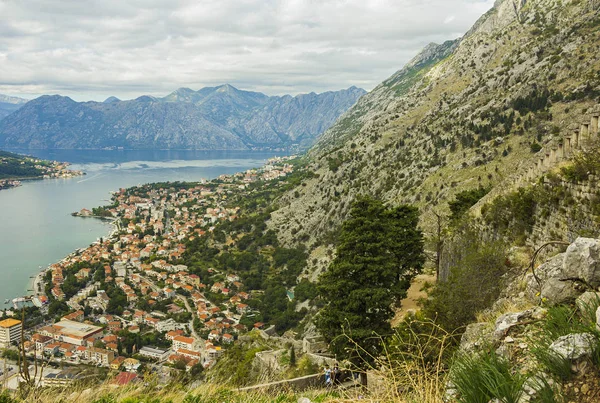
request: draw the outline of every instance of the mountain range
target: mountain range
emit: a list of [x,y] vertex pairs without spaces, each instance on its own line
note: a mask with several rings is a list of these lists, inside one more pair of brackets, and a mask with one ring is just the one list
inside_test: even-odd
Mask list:
[[162,98],[143,96],[133,100],[122,101],[112,96],[103,102],[77,102],[68,97],[56,95],[39,97],[27,103],[0,121],[0,146],[18,148],[95,149],[121,147],[129,149],[239,149],[308,147],[342,114],[367,92],[354,86],[342,91],[303,94],[295,96],[270,96],[257,92],[244,91],[227,84],[215,87],[208,87],[195,91],[188,88],[181,88]]
[[21,98],[9,96],[4,95],[0,94],[0,120],[22,107],[28,100]]

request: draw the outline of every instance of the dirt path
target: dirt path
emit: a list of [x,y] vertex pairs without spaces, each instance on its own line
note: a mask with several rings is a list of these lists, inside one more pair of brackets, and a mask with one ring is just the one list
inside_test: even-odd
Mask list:
[[404,317],[409,311],[415,311],[419,309],[418,303],[419,299],[427,297],[427,293],[421,290],[426,283],[433,284],[436,280],[435,275],[426,274],[422,274],[415,277],[410,287],[407,292],[407,297],[401,301],[401,308],[396,311],[396,315],[392,320],[392,326],[396,326]]

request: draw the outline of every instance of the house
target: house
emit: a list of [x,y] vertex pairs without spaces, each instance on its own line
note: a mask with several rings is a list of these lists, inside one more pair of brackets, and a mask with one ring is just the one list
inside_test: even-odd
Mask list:
[[174,331],[169,331],[165,336],[166,339],[172,341],[175,337],[180,336],[184,334],[183,330],[172,330]]
[[139,381],[137,374],[129,372],[120,372],[114,379],[112,383],[119,386],[124,386]]
[[240,303],[236,305],[236,310],[237,308],[238,313],[242,314],[247,313],[250,309],[250,307],[246,304]]
[[233,342],[234,340],[234,338],[232,334],[226,333],[227,334],[223,334],[222,339],[223,342],[229,344]]
[[38,352],[44,352],[44,350],[45,346],[52,342],[54,338],[40,334],[36,334],[32,336],[32,340],[35,344],[35,350]]
[[108,367],[110,363],[114,360],[115,355],[113,351],[108,350],[94,347],[89,347],[84,354],[84,358],[88,360],[106,367]]
[[118,356],[111,362],[110,367],[111,369],[115,370],[119,370],[125,359],[126,358],[122,356]]
[[54,342],[48,344],[44,347],[43,352],[48,355],[53,355],[58,353],[59,351],[60,343],[58,342]]
[[208,338],[209,340],[214,341],[220,341],[221,337],[220,332],[217,330],[213,330],[209,333]]
[[214,283],[210,290],[211,292],[215,293],[219,293],[224,287],[223,283],[217,282],[215,283]]
[[146,357],[158,360],[162,360],[167,359],[171,352],[170,350],[166,350],[154,347],[147,346],[143,346],[139,351],[139,354]]
[[140,366],[141,365],[139,360],[132,358],[126,358],[123,363],[123,367],[126,371],[133,372],[137,371],[137,370]]
[[173,338],[173,348],[176,352],[183,349],[193,351],[197,351],[197,343],[195,339],[190,337],[181,336],[177,336]]
[[119,332],[122,328],[122,323],[118,320],[114,321],[112,321],[108,322],[108,329],[112,332]]

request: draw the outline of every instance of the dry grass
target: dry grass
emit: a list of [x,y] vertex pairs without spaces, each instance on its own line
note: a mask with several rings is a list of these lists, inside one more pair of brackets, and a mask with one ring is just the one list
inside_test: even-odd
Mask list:
[[46,389],[40,390],[23,398],[15,397],[15,402],[40,403],[150,403],[212,403],[233,402],[240,403],[295,402],[303,396],[324,402],[329,400],[328,396],[337,397],[330,392],[316,391],[310,391],[300,394],[286,391],[276,394],[270,394],[263,392],[239,392],[233,389],[212,384],[205,384],[193,389],[188,389],[184,386],[161,388],[151,384],[138,386],[124,387],[117,387],[107,383],[94,387],[87,387],[83,386],[60,389]]
[[533,308],[535,305],[528,301],[524,300],[520,300],[516,301],[512,300],[505,300],[493,309],[483,311],[476,314],[476,321],[481,323],[486,322],[494,324],[498,317],[504,314],[509,313],[521,312],[525,310]]
[[[357,382],[352,385],[331,389],[318,389],[301,392],[295,392],[291,390],[240,392],[233,388],[207,383],[193,389],[177,384],[165,387],[160,385],[152,376],[147,377],[143,383],[126,387],[118,387],[111,385],[109,380],[99,385],[81,385],[60,389],[38,389],[23,397],[15,396],[13,400],[4,400],[0,397],[0,403],[24,402],[31,403],[144,403],[221,403],[225,402],[248,403],[296,403],[301,397],[307,397],[312,402],[329,403],[362,401],[367,402],[432,403],[442,403],[447,377],[447,369],[444,363],[451,335],[445,332],[432,322],[413,319],[410,326],[405,321],[392,337],[387,340],[384,354],[374,360],[375,364],[366,371],[369,382],[368,390],[362,387]],[[356,345],[355,347],[364,357],[368,353]]]

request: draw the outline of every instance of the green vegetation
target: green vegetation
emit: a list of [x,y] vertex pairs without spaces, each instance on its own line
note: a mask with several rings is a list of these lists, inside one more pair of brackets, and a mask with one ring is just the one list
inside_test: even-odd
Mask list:
[[437,284],[424,304],[424,310],[427,316],[435,319],[437,323],[450,332],[463,329],[461,328],[474,320],[477,313],[490,306],[498,297],[503,285],[500,280],[503,274],[507,271],[505,246],[499,242],[486,243],[481,241],[478,233],[470,230],[466,230],[460,236],[460,240],[454,243],[454,258],[449,268],[449,275],[448,280]]
[[0,179],[10,179],[33,178],[41,177],[44,173],[44,171],[36,166],[49,166],[49,162],[45,161],[34,162],[32,158],[0,150]]
[[535,189],[531,188],[521,188],[516,191],[503,196],[498,197],[490,203],[482,208],[483,220],[501,234],[510,234],[515,239],[528,233],[530,233],[535,223],[537,200]]
[[499,357],[494,351],[485,351],[479,354],[460,354],[453,363],[450,378],[458,393],[457,403],[487,403],[495,399],[507,403],[518,403],[523,393],[523,386],[527,378],[518,372],[513,372],[509,361]]
[[590,175],[596,175],[600,174],[600,144],[594,143],[593,145],[585,150],[578,153],[573,157],[573,163],[570,165],[561,169],[561,174],[568,180],[574,182],[581,182],[587,180]]
[[268,346],[255,345],[249,346],[242,344],[237,344],[226,351],[225,356],[218,361],[213,371],[211,371],[213,377],[234,386],[245,386],[253,384],[258,380],[259,372],[254,368],[253,363],[256,353],[267,350]]
[[404,205],[388,209],[379,201],[366,197],[360,197],[353,203],[349,219],[343,223],[335,260],[320,278],[318,288],[325,305],[317,319],[317,326],[330,345],[330,349],[337,357],[347,359],[359,367],[372,362],[382,350],[382,337],[389,335],[391,330],[389,322],[393,315],[392,305],[397,304],[405,294],[411,280],[421,269],[424,263],[422,234],[418,229],[418,212],[416,208]]
[[478,188],[467,190],[457,193],[454,200],[453,200],[448,203],[451,213],[450,219],[455,220],[459,219],[467,210],[475,204],[483,197],[489,192],[489,189],[481,187]]

